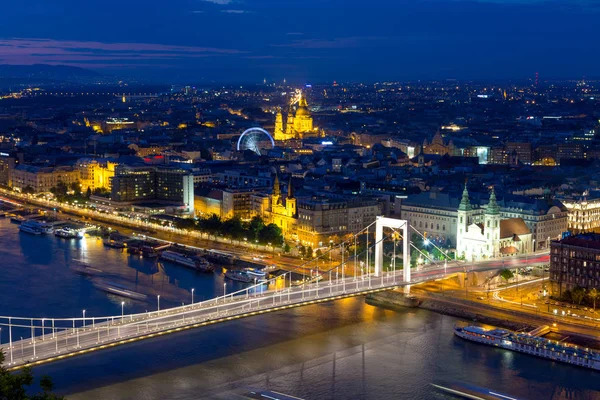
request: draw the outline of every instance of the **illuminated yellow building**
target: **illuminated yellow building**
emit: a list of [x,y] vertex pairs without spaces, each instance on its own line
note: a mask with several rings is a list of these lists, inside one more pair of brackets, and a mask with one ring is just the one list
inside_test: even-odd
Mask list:
[[[287,116],[285,127],[283,121],[283,115],[280,109],[276,115],[274,134],[274,139],[280,141],[294,139],[301,139],[307,136],[315,135],[318,131],[313,127],[313,119],[310,110],[309,111],[306,98],[302,92],[298,91],[297,95],[291,101]],[[297,103],[297,109],[293,109]]]
[[118,164],[112,161],[104,160],[99,161],[95,159],[87,158],[79,159],[76,165],[79,171],[82,188],[85,192],[89,188],[92,190],[103,188],[109,190],[111,189],[111,180],[115,173],[115,168]]
[[285,198],[282,196],[278,177],[276,174],[274,182],[273,191],[271,198],[271,208],[270,212],[271,218],[271,222],[282,228],[282,234],[286,237],[294,233],[296,228],[297,218],[297,201],[294,196],[292,183],[290,178],[287,190],[287,195]]

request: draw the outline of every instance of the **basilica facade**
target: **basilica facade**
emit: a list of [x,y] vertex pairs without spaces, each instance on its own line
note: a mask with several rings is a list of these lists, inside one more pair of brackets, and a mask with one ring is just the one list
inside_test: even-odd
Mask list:
[[296,100],[292,101],[288,110],[286,123],[284,125],[284,117],[280,109],[276,115],[274,134],[274,140],[278,141],[282,141],[294,139],[301,139],[307,136],[315,135],[316,131],[313,125],[313,119],[309,109],[305,95],[301,91],[297,100],[297,108],[295,109]]

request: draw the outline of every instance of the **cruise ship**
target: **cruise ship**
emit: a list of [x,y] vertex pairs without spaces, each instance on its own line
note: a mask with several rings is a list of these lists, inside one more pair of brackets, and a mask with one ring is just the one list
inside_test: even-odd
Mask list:
[[189,256],[169,250],[167,250],[162,253],[160,257],[164,260],[168,261],[194,269],[203,272],[210,272],[214,271],[214,267],[208,261],[201,257]]
[[600,355],[598,352],[563,342],[549,340],[529,333],[518,333],[513,331],[497,328],[491,329],[487,329],[477,326],[469,326],[461,327],[455,326],[454,331],[455,335],[464,339],[531,355],[551,360],[596,370],[600,370]]

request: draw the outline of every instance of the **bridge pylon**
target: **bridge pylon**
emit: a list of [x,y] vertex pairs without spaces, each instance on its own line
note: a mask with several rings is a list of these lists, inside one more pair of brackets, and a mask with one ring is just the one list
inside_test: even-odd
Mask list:
[[379,277],[383,270],[383,228],[386,227],[394,229],[402,230],[403,246],[403,278],[404,282],[410,282],[411,278],[410,258],[409,241],[410,241],[408,221],[380,216],[376,218],[375,259],[375,267],[374,276]]

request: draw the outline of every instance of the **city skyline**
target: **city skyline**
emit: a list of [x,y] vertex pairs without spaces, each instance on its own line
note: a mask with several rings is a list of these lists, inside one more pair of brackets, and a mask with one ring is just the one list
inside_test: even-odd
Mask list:
[[151,79],[192,80],[196,82],[258,82],[263,80],[297,82],[364,81],[418,79],[514,79],[530,77],[539,70],[541,78],[573,78],[594,77],[599,45],[594,39],[593,27],[600,8],[591,1],[534,0],[461,1],[380,1],[368,8],[358,1],[343,2],[339,0],[278,2],[271,0],[186,0],[173,3],[131,1],[124,4],[113,1],[82,3],[65,0],[60,8],[39,0],[34,0],[24,4],[13,4],[6,8],[8,17],[0,26],[0,64],[43,64],[79,66],[110,75],[134,76]]

